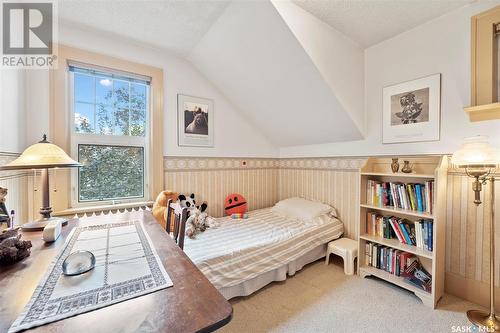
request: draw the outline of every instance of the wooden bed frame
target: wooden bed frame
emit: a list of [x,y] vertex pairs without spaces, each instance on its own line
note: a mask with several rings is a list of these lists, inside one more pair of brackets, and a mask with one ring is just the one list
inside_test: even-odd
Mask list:
[[166,230],[167,233],[171,236],[182,250],[184,245],[185,231],[185,227],[188,216],[188,210],[185,206],[178,215],[175,211],[175,203],[169,198],[167,205]]

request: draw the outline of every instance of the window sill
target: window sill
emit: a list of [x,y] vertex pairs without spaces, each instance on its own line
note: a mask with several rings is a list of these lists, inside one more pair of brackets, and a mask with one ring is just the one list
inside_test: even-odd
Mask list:
[[480,121],[495,120],[500,119],[500,103],[492,103],[490,104],[486,104],[477,106],[473,106],[464,108],[464,110],[469,116],[470,121],[475,122]]
[[139,202],[132,202],[119,204],[101,205],[90,206],[74,208],[71,208],[53,213],[52,216],[68,216],[77,214],[81,214],[98,212],[114,210],[122,209],[135,208],[147,206],[151,208],[154,203],[153,201],[141,201]]

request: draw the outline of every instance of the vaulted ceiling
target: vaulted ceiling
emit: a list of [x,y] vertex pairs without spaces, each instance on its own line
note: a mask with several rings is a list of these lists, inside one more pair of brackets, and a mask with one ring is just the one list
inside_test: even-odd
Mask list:
[[477,0],[331,0],[327,1],[317,0],[291,0],[297,5],[327,23],[364,47],[368,47],[408,30],[455,9],[476,1]]
[[127,37],[142,43],[169,50],[182,55],[187,55],[222,13],[230,1],[226,0],[208,1],[194,1],[136,0],[58,0],[59,17],[65,22]]
[[[233,2],[192,51],[189,60],[217,85],[224,93],[271,141],[279,146],[285,146],[354,140],[362,138],[361,130],[353,119],[349,109],[341,103],[338,93],[332,90],[306,51],[270,1],[254,1],[252,2]],[[363,91],[363,82],[361,76],[358,81],[357,91]]]
[[297,5],[306,10],[364,47],[368,47],[399,34],[453,10],[475,1],[476,0],[332,0],[328,1],[316,0],[291,0]]
[[62,22],[109,33],[162,49],[172,51],[187,59],[223,92],[230,102],[274,144],[279,147],[362,139],[364,128],[364,64],[363,51],[365,47],[379,42],[468,3],[473,0],[296,0],[292,2],[276,0],[243,1],[161,1],[117,0],[97,1],[59,0],[59,14]]

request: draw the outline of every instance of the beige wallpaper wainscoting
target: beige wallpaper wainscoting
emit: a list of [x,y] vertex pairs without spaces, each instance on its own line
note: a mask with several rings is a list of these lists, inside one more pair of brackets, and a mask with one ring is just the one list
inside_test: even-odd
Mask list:
[[[206,158],[184,157],[164,157],[164,188],[181,193],[195,193],[198,202],[207,201],[209,214],[215,217],[219,217],[224,215],[223,207],[225,198],[229,193],[236,192],[242,194],[247,200],[250,210],[272,206],[278,201],[278,191],[279,161],[275,159],[247,158],[242,159],[232,158]],[[243,167],[243,161],[247,163]]]
[[345,236],[356,240],[358,235],[359,195],[359,170],[365,161],[365,158],[306,158],[302,159],[280,159],[279,182],[279,199],[297,196],[320,201],[335,207],[339,215],[340,220],[344,223],[345,229]]
[[[26,190],[28,186],[29,178],[31,171],[27,170],[25,171],[0,171],[0,187],[8,188],[8,193],[6,197],[6,206],[9,212],[13,209],[15,212],[15,223],[16,225],[24,223],[31,217],[28,196]],[[19,156],[19,154],[0,152],[0,165],[3,165],[13,160]],[[6,226],[3,224],[2,228]]]
[[[208,201],[209,213],[215,217],[224,216],[223,206],[226,195],[232,192],[238,192],[245,196],[249,204],[249,210],[273,206],[278,200],[294,196],[300,196],[325,202],[336,208],[345,226],[345,236],[354,239],[358,237],[359,171],[366,158],[299,158],[295,159],[235,158],[164,157],[164,188],[188,194],[195,193],[199,201]],[[473,193],[471,189],[471,179],[456,170],[450,170],[448,177],[445,268],[446,272],[445,285],[446,292],[483,305],[489,305],[489,222],[491,206],[489,199],[490,190],[488,186],[484,186],[482,194],[483,204],[477,207],[473,204]],[[7,208],[16,210],[18,224],[37,216],[39,197],[39,175],[35,177],[33,172],[0,172],[0,186],[8,188]],[[500,179],[496,184],[497,197],[496,202],[496,265],[497,307],[500,308],[500,264]],[[0,166],[15,158],[16,154],[0,153]],[[51,195],[58,186],[51,173]]]
[[[489,276],[490,272],[489,263],[490,257],[489,253],[490,217],[492,206],[490,200],[490,185],[484,186],[481,196],[483,203],[477,208],[473,202],[474,196],[470,178],[455,170],[450,170],[448,177],[447,221],[446,226],[446,277],[445,286],[447,292],[485,306],[489,305]],[[495,243],[496,247],[495,256],[495,268],[496,306],[500,309],[500,295],[499,288],[500,274],[499,270],[500,250],[500,174],[497,174],[497,180],[495,184],[496,201],[495,206],[496,215],[495,220]]]

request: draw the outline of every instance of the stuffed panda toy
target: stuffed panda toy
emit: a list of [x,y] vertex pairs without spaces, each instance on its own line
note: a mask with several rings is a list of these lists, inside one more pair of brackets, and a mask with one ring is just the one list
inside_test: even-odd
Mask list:
[[178,205],[182,208],[187,207],[189,216],[186,222],[186,235],[191,238],[194,238],[197,233],[205,231],[207,228],[216,226],[216,220],[208,215],[206,211],[208,205],[204,201],[201,205],[197,206],[194,193],[190,194],[192,195],[187,196],[183,194],[178,196]]
[[186,195],[182,194],[181,193],[178,197],[178,202],[181,208],[187,207],[188,209],[189,210],[195,207],[196,203],[195,199],[195,195],[193,192],[190,196],[186,197]]

